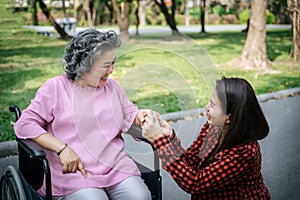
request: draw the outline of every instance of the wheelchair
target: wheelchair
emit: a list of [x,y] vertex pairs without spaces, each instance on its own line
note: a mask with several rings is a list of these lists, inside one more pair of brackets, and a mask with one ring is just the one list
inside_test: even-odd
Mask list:
[[[12,166],[7,167],[0,181],[0,199],[7,200],[52,200],[51,174],[50,167],[43,148],[33,141],[16,138],[18,145],[19,169],[17,169]],[[137,162],[136,163],[141,173],[142,178],[150,191],[152,196],[152,200],[162,200],[162,181],[160,173],[159,158],[156,151],[150,142],[141,136],[141,128],[137,126],[133,126],[127,132],[140,140],[151,145],[154,156],[154,171],[145,166]],[[10,106],[9,110],[15,114],[15,120],[17,121],[21,115],[20,109],[16,106]],[[46,191],[46,196],[43,198],[36,192],[42,185],[44,179],[45,177]]]

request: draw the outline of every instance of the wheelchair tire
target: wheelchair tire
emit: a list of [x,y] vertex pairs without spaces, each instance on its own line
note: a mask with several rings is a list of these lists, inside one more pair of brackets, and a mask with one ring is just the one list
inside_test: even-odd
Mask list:
[[0,184],[1,188],[1,192],[0,190],[1,195],[0,196],[2,200],[26,200],[26,195],[23,188],[23,184],[18,171],[12,166],[8,166],[5,171],[3,176],[1,178]]

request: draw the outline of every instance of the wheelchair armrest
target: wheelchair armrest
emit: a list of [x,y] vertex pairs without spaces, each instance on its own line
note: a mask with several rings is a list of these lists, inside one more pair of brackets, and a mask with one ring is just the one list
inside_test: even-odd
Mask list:
[[[16,138],[17,143],[18,141],[19,148],[21,148],[32,158],[39,160],[39,164],[41,162],[43,168],[43,172],[45,176],[46,188],[46,194],[45,199],[48,200],[52,199],[52,194],[51,177],[50,166],[48,160],[47,160],[45,152],[42,147],[33,141],[32,140]],[[21,165],[21,162],[19,161],[19,165]],[[21,155],[19,155],[19,159],[20,159]],[[22,164],[25,165],[25,163]],[[21,166],[19,167],[22,168]],[[24,170],[24,165],[23,168]]]
[[42,159],[46,157],[46,155],[42,147],[36,143],[30,140],[26,139],[27,140],[23,139],[16,138],[16,140],[18,143],[26,152],[28,154],[33,158],[40,158]]
[[[24,149],[27,154],[34,158],[45,158],[45,153],[42,147],[41,147],[36,143],[30,140],[20,139],[21,138],[16,138],[16,142],[17,141],[19,146],[23,149]],[[15,122],[16,120],[17,122],[21,115],[21,112],[18,106],[9,106],[9,111],[15,114]]]

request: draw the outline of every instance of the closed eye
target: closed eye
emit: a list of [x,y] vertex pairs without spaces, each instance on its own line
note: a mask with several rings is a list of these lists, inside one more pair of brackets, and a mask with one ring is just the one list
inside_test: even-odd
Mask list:
[[110,66],[115,64],[115,61],[111,63],[106,65],[100,66],[102,68],[109,68]]
[[116,58],[112,61],[114,62],[108,63],[110,62],[104,64],[106,65],[103,66],[101,67],[107,68],[111,67],[110,66],[115,64],[116,60]]
[[210,101],[211,107],[215,107],[215,103],[211,100]]

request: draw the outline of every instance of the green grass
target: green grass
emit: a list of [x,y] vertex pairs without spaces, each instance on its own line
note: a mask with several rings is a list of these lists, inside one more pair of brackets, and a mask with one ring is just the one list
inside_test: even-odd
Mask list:
[[[119,82],[121,86],[125,88],[130,99],[141,108],[150,108],[162,113],[173,112],[203,107],[209,99],[215,80],[223,76],[245,77],[253,86],[257,95],[264,93],[300,86],[300,64],[294,64],[289,56],[291,45],[292,35],[289,30],[268,31],[267,40],[268,56],[272,64],[272,68],[280,73],[270,74],[259,71],[240,70],[229,67],[223,64],[240,55],[246,37],[245,33],[235,32],[205,33],[207,34],[193,33],[189,34],[185,37],[173,37],[169,35],[151,35],[133,36],[128,44],[123,44],[117,52],[117,62],[113,78]],[[7,8],[13,4],[4,0],[0,0],[0,111],[0,141],[14,140],[13,127],[13,115],[8,112],[8,105],[18,105],[22,110],[28,106],[36,91],[46,80],[62,73],[62,56],[67,42],[42,36],[31,30],[23,29],[25,13],[13,13]]]

